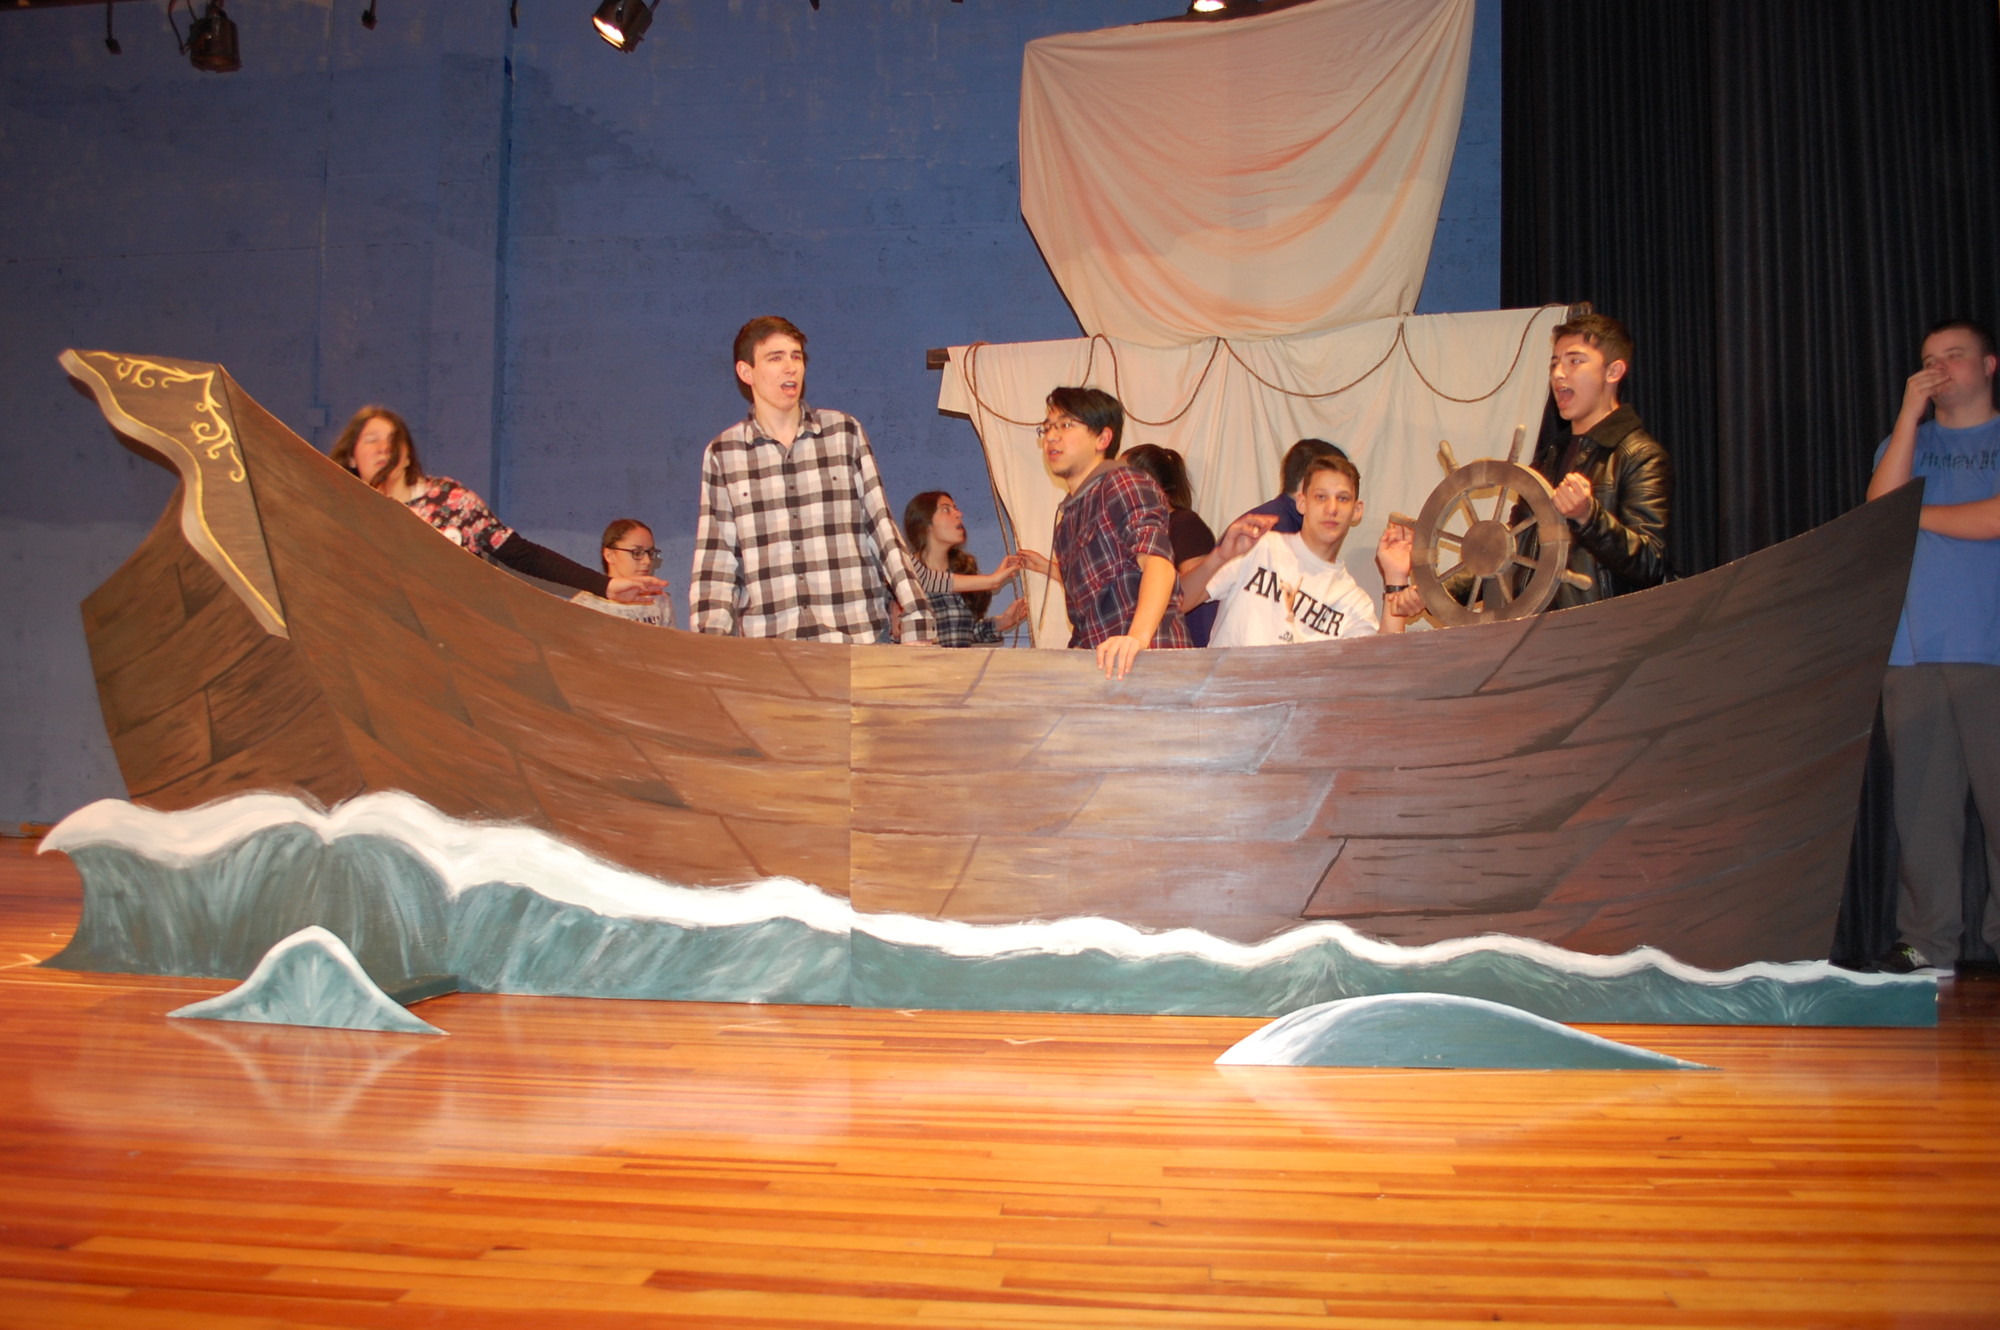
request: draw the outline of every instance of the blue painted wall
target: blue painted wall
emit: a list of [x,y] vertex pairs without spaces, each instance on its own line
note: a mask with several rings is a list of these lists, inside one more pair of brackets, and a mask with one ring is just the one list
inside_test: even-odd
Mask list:
[[[743,409],[729,366],[729,337],[748,315],[781,311],[811,337],[811,400],[852,410],[870,427],[895,502],[922,488],[950,488],[967,508],[976,553],[998,556],[997,521],[970,426],[937,413],[926,347],[1075,336],[1079,328],[1019,217],[1015,134],[1021,45],[1039,35],[1165,17],[1178,0],[834,0],[816,14],[801,0],[668,0],[636,53],[614,53],[589,32],[587,2],[524,4],[515,30],[502,2],[384,0],[375,32],[358,25],[361,1],[260,0],[236,6],[246,68],[233,76],[198,74],[179,57],[159,8],[118,5],[121,57],[104,52],[99,9],[0,12],[0,432],[11,482],[0,493],[0,824],[49,819],[122,788],[100,721],[75,604],[136,546],[173,489],[166,473],[125,453],[53,363],[64,346],[107,347],[221,361],[276,414],[324,445],[362,401],[390,402],[410,416],[428,466],[483,490],[514,526],[584,559],[609,517],[635,515],[655,525],[677,590],[686,582],[701,445]],[[1482,0],[1466,117],[1420,309],[1492,308],[1498,293],[1498,0]]]

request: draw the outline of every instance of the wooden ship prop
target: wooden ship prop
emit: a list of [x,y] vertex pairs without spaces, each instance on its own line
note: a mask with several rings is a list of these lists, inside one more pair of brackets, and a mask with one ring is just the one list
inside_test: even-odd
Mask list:
[[83,606],[104,717],[132,802],[177,811],[251,791],[295,792],[328,807],[371,791],[406,791],[449,816],[537,827],[593,855],[673,884],[730,890],[776,876],[800,879],[870,915],[1000,924],[1093,917],[1253,944],[1326,920],[1399,945],[1504,934],[1607,957],[1648,945],[1698,968],[1825,957],[1833,933],[1872,715],[1907,576],[1920,500],[1913,489],[1870,504],[1801,537],[1702,575],[1596,605],[1439,631],[1300,647],[1147,652],[1126,681],[1107,682],[1085,652],[999,649],[939,650],[721,638],[641,626],[565,603],[469,555],[309,447],[213,364],[75,350],[61,361],[129,445],[179,472],[181,487],[147,540]]

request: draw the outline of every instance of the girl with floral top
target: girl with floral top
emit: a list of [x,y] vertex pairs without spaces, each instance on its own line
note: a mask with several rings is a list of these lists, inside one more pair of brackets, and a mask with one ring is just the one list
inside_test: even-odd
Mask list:
[[649,575],[614,577],[587,568],[516,533],[501,523],[480,497],[451,478],[426,476],[419,463],[411,434],[402,416],[385,407],[370,405],[355,413],[332,449],[331,458],[378,491],[404,504],[455,544],[525,574],[619,602],[634,603],[660,596],[667,583]]
[[948,648],[1000,644],[1003,635],[1026,619],[1027,604],[1018,598],[997,618],[983,617],[994,592],[1025,565],[1018,554],[1008,555],[993,574],[979,574],[977,560],[963,548],[966,533],[961,512],[947,492],[933,491],[917,494],[906,506],[903,516],[904,531],[915,557],[910,566],[934,616],[937,643]]

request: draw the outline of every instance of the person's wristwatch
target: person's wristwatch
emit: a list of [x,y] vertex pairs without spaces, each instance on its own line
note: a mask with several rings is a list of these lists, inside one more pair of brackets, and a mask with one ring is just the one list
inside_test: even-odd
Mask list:
[[1385,583],[1383,590],[1385,595],[1392,595],[1410,589],[1410,583],[1390,585]]

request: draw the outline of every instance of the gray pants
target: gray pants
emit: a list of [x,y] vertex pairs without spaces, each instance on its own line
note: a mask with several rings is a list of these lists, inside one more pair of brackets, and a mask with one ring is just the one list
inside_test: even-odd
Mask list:
[[1894,777],[1894,815],[1901,847],[1898,929],[1900,940],[1914,946],[1935,964],[1950,967],[1958,958],[1963,927],[1962,879],[1966,791],[1971,789],[1986,837],[1989,892],[1982,931],[1989,946],[2000,943],[2000,798],[2000,666],[1977,664],[1920,664],[1886,671],[1883,702]]

